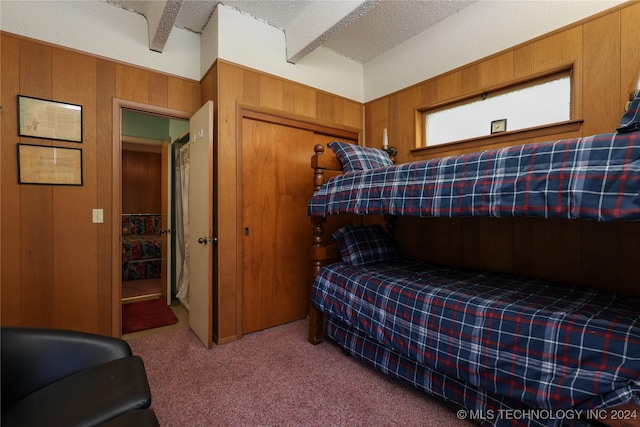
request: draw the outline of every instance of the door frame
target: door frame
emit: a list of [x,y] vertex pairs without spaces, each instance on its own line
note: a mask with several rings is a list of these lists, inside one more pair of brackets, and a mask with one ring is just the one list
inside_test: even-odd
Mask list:
[[112,189],[112,285],[111,335],[115,337],[121,337],[121,319],[122,313],[121,300],[122,296],[121,281],[122,271],[121,256],[121,235],[115,232],[121,229],[122,203],[122,109],[130,110],[152,115],[156,115],[173,119],[188,120],[194,113],[185,111],[156,106],[128,100],[113,98],[112,109]]

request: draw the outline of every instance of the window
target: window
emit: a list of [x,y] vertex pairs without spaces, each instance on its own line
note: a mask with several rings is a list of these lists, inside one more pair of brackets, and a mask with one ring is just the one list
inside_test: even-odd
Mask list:
[[[571,78],[570,69],[563,72],[481,95],[471,100],[467,99],[461,103],[423,112],[426,146],[433,146],[468,139],[486,136],[496,132],[511,131],[537,127],[570,120],[571,116]],[[506,126],[500,126],[504,121],[506,121]]]

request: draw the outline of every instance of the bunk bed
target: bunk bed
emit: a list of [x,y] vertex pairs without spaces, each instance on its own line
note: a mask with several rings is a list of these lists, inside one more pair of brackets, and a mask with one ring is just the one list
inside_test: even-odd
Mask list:
[[148,279],[160,277],[161,269],[161,218],[161,214],[122,214],[122,280],[124,281]]
[[[379,224],[344,226],[325,239],[324,228],[329,216],[349,214],[357,215],[462,217],[466,216],[562,218],[568,220],[580,218],[602,222],[640,220],[640,95],[636,93],[616,132],[395,165],[384,151],[335,141],[328,144],[330,153],[318,144],[311,162],[314,173],[314,192],[307,209],[313,225],[312,265],[314,280],[311,291],[309,342],[319,344],[326,336],[352,355],[392,377],[399,378],[464,409],[466,415],[486,426],[640,425],[640,295],[626,295],[606,290],[563,284],[496,271],[430,263],[407,258],[397,251],[391,234]],[[343,173],[325,180],[326,170],[339,170]]]

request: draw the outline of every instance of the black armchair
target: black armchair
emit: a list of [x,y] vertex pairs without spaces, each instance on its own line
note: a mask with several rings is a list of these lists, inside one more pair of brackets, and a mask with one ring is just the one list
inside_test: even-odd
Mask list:
[[142,358],[133,355],[128,344],[120,339],[73,331],[49,329],[2,327],[0,331],[1,377],[1,419],[3,427],[19,426],[23,427],[34,426],[159,426],[158,421],[150,407],[151,395]]

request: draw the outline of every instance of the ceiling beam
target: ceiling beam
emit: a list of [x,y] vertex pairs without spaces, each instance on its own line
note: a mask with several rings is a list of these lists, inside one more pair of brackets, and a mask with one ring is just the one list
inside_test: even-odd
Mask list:
[[183,4],[183,0],[165,0],[163,1],[157,1],[145,2],[145,8],[148,12],[144,14],[147,19],[149,38],[149,49],[158,52],[162,52],[177,19],[180,10]]
[[320,46],[332,35],[346,27],[363,15],[376,5],[381,0],[350,0],[331,2],[331,7],[327,7],[324,1],[310,2],[306,9],[284,28],[286,41],[287,61],[294,64],[298,62],[305,56]]
[[107,0],[107,2],[142,15],[146,18],[148,30],[149,49],[158,52],[162,52],[170,34],[176,22],[179,13],[183,5],[184,0],[155,0],[151,1],[145,0]]

